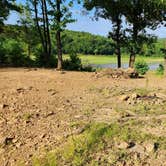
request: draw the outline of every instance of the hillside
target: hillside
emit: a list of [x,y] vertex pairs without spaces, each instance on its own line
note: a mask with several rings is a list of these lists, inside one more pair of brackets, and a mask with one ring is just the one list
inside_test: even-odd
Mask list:
[[[65,30],[62,34],[63,53],[67,54],[73,51],[77,52],[78,53],[88,55],[86,54],[95,55],[113,55],[115,50],[114,45],[112,40],[102,36],[96,35],[91,34],[86,32],[82,32],[67,30]],[[5,39],[15,39],[23,45],[27,47],[26,45],[28,41],[26,41],[28,40],[23,38],[25,32],[24,27],[23,27],[16,25],[8,25],[4,27],[4,33],[3,35]],[[156,43],[149,45],[145,44],[143,48],[142,47],[141,55],[150,56],[161,56],[160,49],[164,46],[164,42],[166,39],[158,39]],[[30,42],[32,49],[31,47],[32,50],[39,46],[40,49],[40,40],[34,29],[31,29],[32,33],[34,33],[34,37]],[[51,35],[52,41],[53,54],[56,54],[56,43],[54,34],[52,31]],[[123,47],[122,49],[122,53],[124,54],[128,54],[128,53]]]

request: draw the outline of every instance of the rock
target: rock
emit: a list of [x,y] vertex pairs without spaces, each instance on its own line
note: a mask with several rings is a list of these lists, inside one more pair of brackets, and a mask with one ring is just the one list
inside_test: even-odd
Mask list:
[[1,146],[5,146],[10,144],[14,142],[11,141],[13,141],[13,137],[1,137],[0,140],[0,144]]
[[5,104],[4,104],[0,104],[0,109],[4,109],[5,108],[9,106]]
[[47,118],[47,117],[52,116],[56,113],[52,111],[48,113],[44,116]]
[[23,144],[21,142],[19,142],[14,145],[18,148],[20,148]]
[[131,95],[131,99],[134,100],[135,100],[137,99],[141,96],[136,93],[134,93]]
[[40,135],[40,139],[42,139],[46,137],[46,133],[44,133]]
[[130,147],[130,152],[135,152],[140,154],[144,154],[145,152],[145,148],[142,146],[138,144],[136,145],[131,148]]
[[73,117],[77,119],[79,119],[83,117],[81,115],[77,115]]
[[18,88],[17,87],[16,92],[21,93],[25,91],[25,89],[23,88]]
[[155,144],[146,142],[142,145],[144,146],[146,151],[149,153],[153,151],[154,151],[154,145]]
[[129,117],[131,116],[135,116],[137,115],[133,112],[129,110],[124,111],[127,113]]
[[123,142],[122,142],[116,146],[120,149],[127,149],[129,145],[127,144],[129,143]]
[[0,155],[4,154],[5,153],[5,149],[4,148],[0,148]]
[[166,95],[161,93],[156,93],[156,95],[157,97],[162,99],[166,99]]
[[125,70],[126,73],[129,78],[138,78],[139,76],[138,72],[136,72],[136,70],[132,68],[129,68]]
[[129,98],[129,96],[127,95],[123,95],[119,97],[119,100],[123,101],[127,101]]

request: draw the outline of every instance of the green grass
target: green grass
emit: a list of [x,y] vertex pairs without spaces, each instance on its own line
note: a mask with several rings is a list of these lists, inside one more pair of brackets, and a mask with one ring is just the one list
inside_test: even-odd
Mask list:
[[[85,64],[103,64],[116,63],[116,56],[112,55],[111,56],[99,55],[85,55],[79,54],[79,56],[81,59],[84,65]],[[153,63],[157,62],[161,63],[163,60],[163,58],[161,57],[149,57],[137,56],[137,59],[135,60],[140,60],[144,59],[147,63]],[[122,63],[128,63],[129,61],[129,56],[125,55],[123,55],[122,58]],[[65,59],[69,57],[70,56],[66,55],[64,57]]]
[[[161,146],[165,145],[165,137],[156,137],[150,134],[146,134],[138,131],[139,130],[131,128],[132,122],[131,124],[128,120],[128,124],[122,125],[118,123],[109,124],[101,123],[94,123],[88,124],[85,128],[83,133],[69,137],[67,143],[60,148],[58,148],[54,151],[50,152],[42,159],[36,159],[32,166],[39,166],[37,165],[44,166],[68,165],[79,166],[90,165],[94,166],[106,164],[112,165],[119,161],[117,160],[122,160],[126,161],[128,156],[125,149],[119,149],[115,146],[117,142],[126,142],[130,143],[131,142],[140,143],[151,140],[155,143],[156,142],[161,147],[165,149],[166,148]],[[101,155],[101,164],[96,158],[97,154]],[[112,157],[111,161],[107,161],[109,157]],[[105,154],[105,149],[109,153]],[[103,164],[102,162],[103,159]]]

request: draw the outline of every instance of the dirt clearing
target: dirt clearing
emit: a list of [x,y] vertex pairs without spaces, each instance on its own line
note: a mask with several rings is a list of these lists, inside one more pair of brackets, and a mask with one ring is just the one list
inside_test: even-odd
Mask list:
[[[59,72],[54,70],[38,69],[27,69],[5,68],[0,70],[0,165],[5,166],[28,165],[33,165],[43,159],[51,151],[57,149],[59,156],[56,162],[62,165],[123,165],[152,165],[166,166],[166,79],[151,75],[138,79],[115,79],[104,77],[96,78],[95,73],[75,72]],[[77,158],[73,157],[81,153],[71,152],[65,145],[71,144],[71,137],[84,142],[84,136],[87,136],[87,131],[94,133],[103,128],[108,132],[103,131],[102,134],[95,135],[95,141],[91,142],[92,147],[83,144],[83,154]],[[63,153],[60,149],[65,149],[69,156]],[[100,148],[95,145],[101,144]],[[74,149],[78,150],[77,145]],[[94,145],[97,149],[93,149]]]

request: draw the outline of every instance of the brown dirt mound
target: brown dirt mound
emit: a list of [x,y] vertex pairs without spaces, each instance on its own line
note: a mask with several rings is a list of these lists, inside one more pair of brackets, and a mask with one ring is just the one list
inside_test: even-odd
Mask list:
[[95,77],[98,78],[104,77],[105,76],[110,77],[115,79],[122,78],[128,79],[131,78],[138,78],[139,76],[138,72],[137,72],[133,69],[132,68],[124,69],[113,69],[109,68],[111,69],[106,69],[96,73]]

